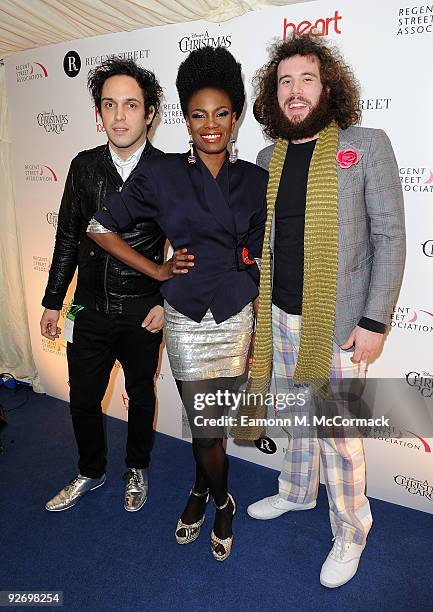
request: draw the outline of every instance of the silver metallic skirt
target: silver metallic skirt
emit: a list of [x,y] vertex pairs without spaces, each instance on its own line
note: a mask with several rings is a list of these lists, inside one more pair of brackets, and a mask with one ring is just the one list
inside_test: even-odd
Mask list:
[[253,308],[251,302],[238,313],[220,324],[216,323],[210,310],[208,310],[201,322],[197,323],[174,309],[165,300],[164,307],[166,342],[166,347],[172,371],[174,378],[183,381],[203,380],[221,377],[236,377],[244,374],[253,326]]

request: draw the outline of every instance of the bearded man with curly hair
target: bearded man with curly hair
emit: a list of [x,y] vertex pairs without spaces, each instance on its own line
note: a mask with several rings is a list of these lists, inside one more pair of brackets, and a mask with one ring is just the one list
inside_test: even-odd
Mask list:
[[319,37],[300,36],[274,46],[269,62],[255,75],[256,98],[254,113],[265,134],[276,142],[259,152],[257,163],[269,171],[267,224],[262,259],[259,312],[250,390],[264,389],[270,377],[272,360],[278,392],[303,389],[305,405],[299,404],[291,413],[331,415],[331,427],[311,429],[291,428],[288,447],[279,480],[279,493],[249,505],[248,514],[257,519],[271,519],[290,511],[312,509],[316,506],[321,458],[327,491],[334,544],[322,567],[320,584],[331,588],[343,585],[355,575],[372,521],[369,503],[365,493],[365,464],[362,440],[354,430],[343,430],[333,418],[347,409],[347,401],[336,401],[335,384],[365,376],[366,366],[380,354],[401,281],[405,256],[405,234],[403,200],[397,165],[389,139],[382,130],[354,126],[360,119],[358,85],[350,69],[338,52]]

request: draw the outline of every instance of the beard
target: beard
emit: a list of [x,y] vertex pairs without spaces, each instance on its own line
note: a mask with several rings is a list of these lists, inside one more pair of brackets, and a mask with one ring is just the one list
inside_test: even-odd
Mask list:
[[328,93],[323,89],[317,103],[303,120],[299,121],[290,121],[278,105],[277,112],[278,115],[274,124],[276,131],[280,137],[291,141],[311,138],[315,136],[332,122],[333,118],[333,113],[330,107]]

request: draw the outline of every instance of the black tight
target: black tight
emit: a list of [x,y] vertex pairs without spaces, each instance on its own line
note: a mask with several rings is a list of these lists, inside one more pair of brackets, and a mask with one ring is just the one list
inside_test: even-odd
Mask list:
[[[194,421],[197,416],[203,419],[216,419],[222,416],[227,412],[227,408],[220,405],[208,405],[204,400],[205,394],[212,394],[218,399],[218,392],[221,392],[219,396],[222,400],[222,394],[226,391],[232,392],[236,378],[228,377],[198,381],[176,381],[185,409],[192,432],[192,447],[196,465],[196,472],[194,490],[199,493],[209,490],[217,505],[221,506],[227,501],[228,461],[223,444],[224,426],[202,426]],[[191,495],[181,518],[186,524],[191,524],[197,521],[203,515],[206,497],[199,498]],[[222,515],[216,520],[214,529],[217,536],[223,538],[231,536],[231,521],[227,522]],[[229,503],[228,512],[230,518],[232,507]],[[223,515],[228,513],[216,513]]]

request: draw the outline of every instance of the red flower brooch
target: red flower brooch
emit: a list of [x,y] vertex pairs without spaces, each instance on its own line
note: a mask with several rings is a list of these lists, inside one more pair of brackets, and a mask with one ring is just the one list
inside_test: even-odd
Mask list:
[[339,150],[337,154],[336,159],[341,169],[345,169],[349,168],[353,165],[356,165],[359,161],[360,158],[358,152],[354,149],[347,149],[343,150]]
[[254,258],[252,261],[249,257],[249,252],[247,248],[245,247],[243,247],[241,256],[243,261],[246,265],[253,265],[255,262]]

